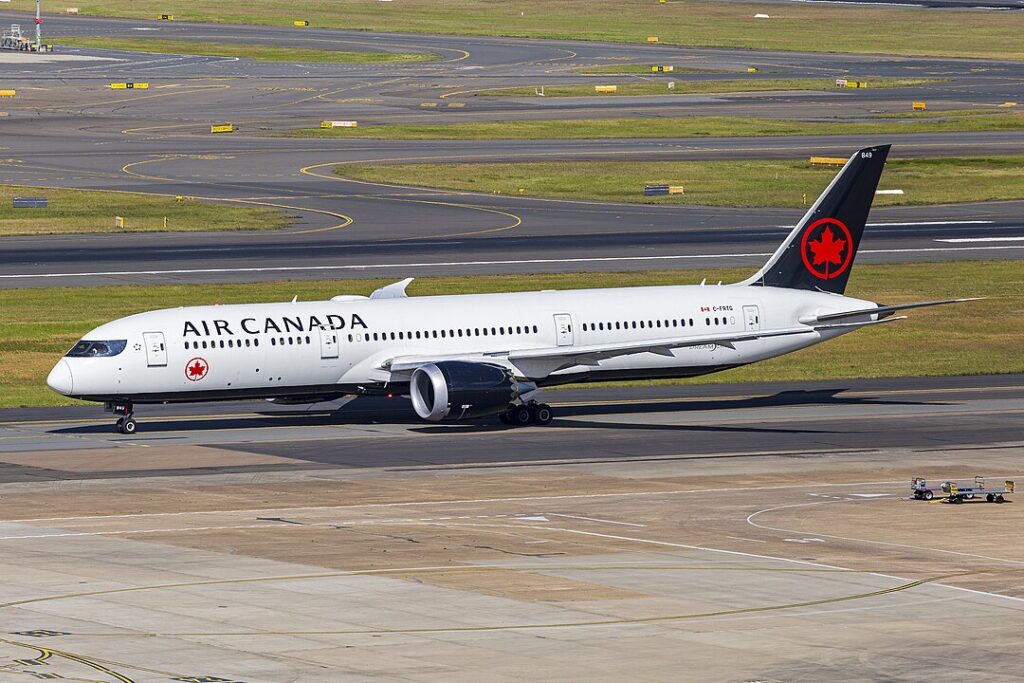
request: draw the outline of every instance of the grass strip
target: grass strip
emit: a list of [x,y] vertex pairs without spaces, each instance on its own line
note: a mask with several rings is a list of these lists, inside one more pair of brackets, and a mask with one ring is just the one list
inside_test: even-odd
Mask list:
[[[594,84],[557,85],[544,87],[543,92],[545,97],[606,97],[660,95],[715,94],[744,92],[836,90],[835,79],[782,78],[778,79],[764,78],[746,78],[715,80],[676,80],[660,78],[656,80],[638,80],[622,83],[602,83],[602,85],[616,85],[616,93],[598,93]],[[871,89],[887,89],[936,84],[940,79],[885,78],[867,79],[849,79],[867,81]],[[487,97],[538,97],[538,86],[520,87],[499,88],[475,92],[474,96]],[[669,90],[667,82],[672,82],[675,86]]]
[[1008,110],[988,115],[977,115],[937,117],[935,112],[926,112],[930,116],[908,116],[897,119],[846,121],[808,121],[731,116],[703,116],[664,118],[615,118],[603,119],[506,121],[445,124],[406,124],[361,126],[357,128],[305,128],[285,133],[285,137],[312,138],[346,138],[435,140],[452,139],[589,139],[802,136],[821,135],[868,135],[1015,130],[1024,129],[1024,114]]
[[230,43],[140,38],[126,38],[82,37],[52,37],[47,40],[59,46],[97,48],[126,51],[241,58],[270,62],[343,63],[419,62],[437,59],[437,55],[424,53],[401,53],[349,51],[303,48],[247,43]]
[[[256,230],[278,229],[290,224],[290,217],[279,209],[250,206],[204,203],[187,198],[180,202],[170,196],[123,192],[0,185],[0,236],[93,233],[124,233],[170,231],[178,232]],[[13,208],[14,197],[47,197],[48,208]],[[115,215],[125,218],[125,229],[115,228]]]
[[[398,2],[325,2],[287,3],[276,0],[221,0],[215,3],[186,0],[96,0],[76,3],[81,14],[153,19],[162,14],[173,14],[176,20],[209,23],[259,24],[291,27],[294,20],[309,20],[311,28],[343,28],[426,33],[515,36],[644,43],[648,36],[658,36],[660,44],[740,48],[984,58],[1024,59],[1024,13],[875,6],[866,4],[771,4],[770,19],[753,18],[759,9],[747,2],[708,2],[704,0],[674,0],[670,4],[648,0],[561,0],[555,3],[532,0],[402,0]],[[14,0],[4,9],[34,12],[34,0]],[[297,36],[309,29],[295,28]]]
[[[837,166],[812,166],[806,158],[798,161],[574,161],[570,162],[367,165],[346,165],[335,169],[339,175],[379,183],[422,186],[498,194],[640,203],[751,207],[800,207],[805,197],[811,203],[835,176]],[[895,159],[887,162],[879,189],[903,189],[903,195],[877,195],[875,205],[888,206],[1024,199],[1024,156],[917,159]],[[650,197],[643,195],[644,184],[682,185],[685,193]]]
[[[958,307],[916,310],[908,320],[860,331],[808,350],[701,379],[695,383],[973,374],[1023,372],[1024,360],[1019,345],[1024,324],[1024,272],[1017,260],[856,266],[848,291],[849,295],[889,303],[978,295],[992,298]],[[217,285],[150,285],[0,290],[0,308],[4,313],[4,324],[0,328],[0,407],[74,404],[45,387],[46,374],[65,351],[93,327],[113,319],[145,310],[190,305],[286,301],[297,295],[300,300],[322,300],[341,293],[368,294],[387,280],[292,281]],[[444,294],[698,283],[702,279],[736,281],[751,274],[752,270],[732,268],[704,272],[674,271],[631,273],[593,273],[420,278],[409,288],[412,296]],[[668,383],[694,383],[692,379]]]

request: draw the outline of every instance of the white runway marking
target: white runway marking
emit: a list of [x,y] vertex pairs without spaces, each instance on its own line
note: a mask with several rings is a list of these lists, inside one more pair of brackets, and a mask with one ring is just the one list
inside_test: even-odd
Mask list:
[[288,514],[305,511],[344,510],[350,509],[410,507],[508,502],[512,503],[576,499],[628,497],[715,493],[743,491],[769,491],[793,489],[862,486],[897,485],[903,481],[873,481],[867,482],[833,483],[745,487],[711,488],[672,490],[571,494],[544,496],[507,497],[382,503],[360,503],[343,505],[258,508],[124,514],[51,517],[0,520],[4,523],[23,523],[56,522],[83,520],[97,520],[225,514]]
[[[900,548],[906,550],[910,549],[986,560],[1001,563],[1006,563],[1016,565],[1024,565],[1024,561],[931,547],[902,543],[887,542],[869,539],[842,536],[834,534],[819,533],[815,534],[825,538],[865,544]],[[755,517],[770,512],[801,507],[829,504],[829,500],[822,503],[808,503],[780,506],[759,510],[749,515],[746,519],[747,524],[760,529],[778,532],[796,534],[801,532],[796,530],[764,525],[753,521]],[[1024,598],[1012,598],[1023,602]]]
[[[866,227],[903,227],[926,226],[951,225],[971,225],[992,224],[996,221],[988,220],[939,220],[935,221],[897,222],[875,223],[866,223]],[[779,225],[778,228],[792,228],[792,225]]]
[[935,242],[952,243],[968,243],[991,242],[1024,242],[1024,236],[1019,236],[1017,237],[991,237],[969,238],[956,238],[936,239]]
[[[551,259],[497,260],[489,261],[389,263],[340,265],[259,267],[180,269],[126,271],[102,271],[59,273],[29,273],[0,275],[0,279],[16,279],[123,276],[252,273],[318,272],[353,271],[380,269],[440,268],[478,266],[568,264],[611,262],[630,262],[704,260],[736,258],[767,258],[773,254],[768,252],[741,253],[606,257]],[[859,250],[860,254],[901,254],[954,253],[972,251],[990,251],[1024,249],[1024,243],[1017,245],[993,246],[978,246]]]
[[634,523],[609,520],[576,515],[553,513],[545,513],[549,516],[561,517],[595,522],[609,524],[610,524],[644,528],[647,525]]

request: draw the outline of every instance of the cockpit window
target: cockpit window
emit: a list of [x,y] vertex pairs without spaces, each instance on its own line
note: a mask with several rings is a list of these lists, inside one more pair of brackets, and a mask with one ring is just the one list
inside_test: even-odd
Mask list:
[[69,357],[109,357],[118,355],[126,348],[127,340],[117,340],[97,341],[81,340],[66,355]]

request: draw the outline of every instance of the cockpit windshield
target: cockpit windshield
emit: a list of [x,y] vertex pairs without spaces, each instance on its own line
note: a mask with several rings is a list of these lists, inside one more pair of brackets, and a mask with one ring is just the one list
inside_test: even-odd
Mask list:
[[125,348],[128,340],[115,340],[99,341],[81,340],[65,355],[68,357],[109,357],[119,355]]

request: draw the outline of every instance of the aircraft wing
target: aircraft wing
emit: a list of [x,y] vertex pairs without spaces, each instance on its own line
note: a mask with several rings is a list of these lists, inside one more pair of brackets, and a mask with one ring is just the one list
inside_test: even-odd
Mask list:
[[638,353],[654,353],[671,357],[673,349],[709,345],[733,348],[736,343],[776,337],[811,334],[826,330],[856,328],[904,318],[893,318],[885,320],[795,327],[721,334],[696,335],[681,337],[674,337],[620,344],[607,344],[549,348],[512,351],[508,355],[509,360],[517,364],[533,362],[555,362],[556,366],[550,372],[576,365],[595,365],[598,361]]
[[641,353],[654,353],[671,357],[673,349],[707,345],[733,348],[736,343],[776,337],[811,334],[829,330],[857,328],[904,319],[904,316],[880,320],[845,323],[809,325],[771,330],[756,330],[741,332],[670,337],[634,342],[548,347],[467,354],[396,357],[382,364],[382,368],[394,374],[410,373],[418,367],[431,363],[452,360],[487,363],[526,370],[525,374],[532,377],[543,376],[564,368],[579,365],[596,365],[600,360]]

